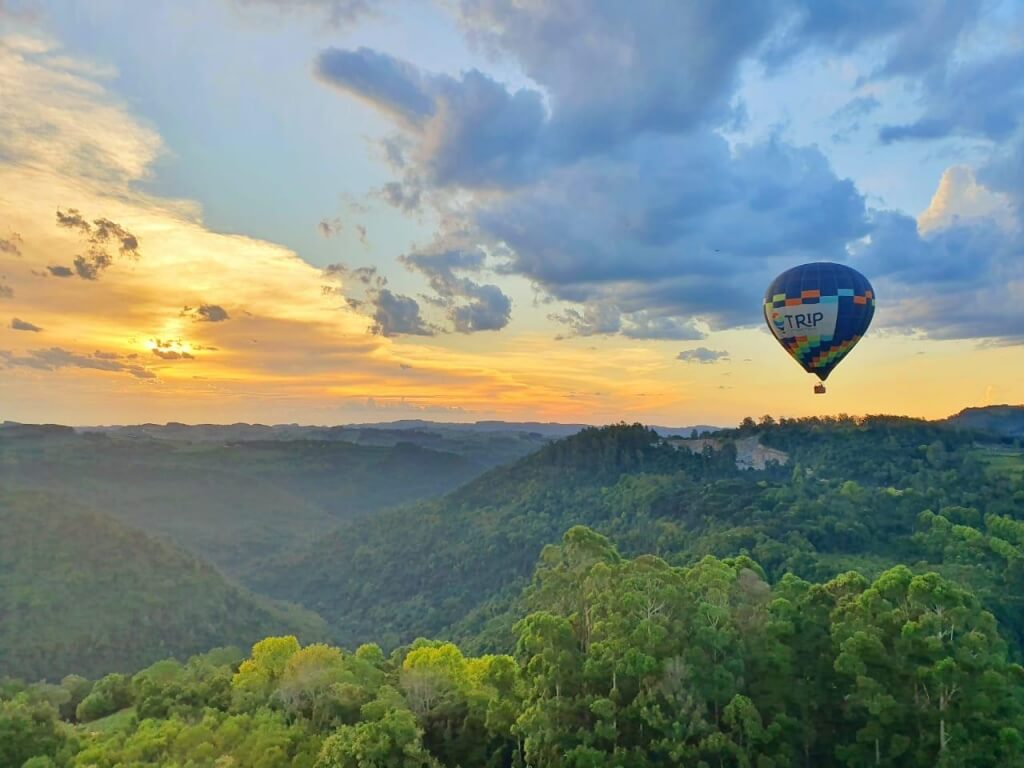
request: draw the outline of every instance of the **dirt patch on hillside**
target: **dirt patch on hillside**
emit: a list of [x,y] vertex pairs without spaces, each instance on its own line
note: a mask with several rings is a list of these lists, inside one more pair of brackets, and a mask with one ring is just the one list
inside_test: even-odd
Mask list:
[[764,470],[768,464],[773,462],[781,465],[787,465],[789,456],[785,452],[760,445],[758,436],[753,436],[730,441],[720,438],[669,439],[667,442],[678,450],[688,450],[694,453],[701,453],[708,447],[715,451],[721,450],[727,442],[734,442],[736,449],[736,466],[741,469]]

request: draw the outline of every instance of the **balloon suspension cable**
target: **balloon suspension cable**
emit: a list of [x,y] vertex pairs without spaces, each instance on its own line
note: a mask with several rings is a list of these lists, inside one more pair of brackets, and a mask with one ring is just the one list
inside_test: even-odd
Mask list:
[[814,388],[814,394],[826,394],[826,389],[824,383],[817,383]]

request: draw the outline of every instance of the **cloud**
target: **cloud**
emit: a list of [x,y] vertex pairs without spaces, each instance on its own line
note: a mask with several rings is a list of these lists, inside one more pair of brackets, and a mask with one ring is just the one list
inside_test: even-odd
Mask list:
[[340,217],[334,217],[333,219],[325,218],[318,223],[318,230],[323,237],[330,238],[342,231],[343,225]]
[[373,333],[388,337],[403,335],[430,336],[435,334],[435,330],[426,324],[421,316],[419,304],[413,298],[393,293],[385,288],[376,292],[372,298],[374,309],[373,318],[374,322]]
[[421,71],[409,63],[388,55],[364,47],[353,51],[330,48],[319,54],[314,65],[317,75],[324,81],[362,98],[379,108],[411,124],[420,124],[435,111],[435,104],[427,89],[427,85]]
[[73,263],[75,273],[81,278],[87,280],[96,280],[101,272],[106,269],[112,264],[112,260],[109,255],[102,251],[97,251],[89,254],[89,256],[76,256]]
[[918,227],[923,234],[961,224],[988,221],[1009,230],[1016,226],[1012,204],[1007,196],[993,192],[978,182],[971,167],[959,165],[948,168],[943,174],[928,208],[917,217]]
[[12,299],[14,296],[14,292],[12,288],[6,284],[0,283],[0,299]]
[[186,351],[166,350],[168,349],[153,348],[152,353],[156,356],[164,360],[195,359],[193,355]]
[[598,152],[643,133],[680,133],[733,118],[732,96],[740,63],[755,50],[777,22],[778,2],[747,3],[736,0],[660,4],[626,3],[609,0],[587,3],[521,3],[508,0],[479,0],[461,5],[461,21],[470,38],[490,50],[513,57],[531,79],[541,85],[550,96],[552,111],[548,142],[553,152],[579,157]]
[[[484,269],[487,255],[480,247],[469,245],[464,232],[452,232],[439,239],[429,248],[401,256],[400,262],[426,276],[431,287],[437,295],[436,303],[447,309],[449,318],[458,333],[500,330],[510,322],[512,304],[511,299],[496,285],[479,283],[465,276],[465,273],[479,273]],[[460,305],[459,300],[467,301]]]
[[616,307],[623,314],[643,312],[681,329],[699,318],[713,329],[758,323],[759,294],[774,275],[793,262],[821,259],[843,260],[846,244],[869,233],[865,201],[850,180],[837,178],[819,149],[794,147],[775,140],[730,149],[722,138],[708,134],[688,137],[645,137],[619,152],[585,161],[552,173],[541,184],[478,200],[469,212],[482,239],[506,245],[510,255],[501,270],[526,277],[557,300]]
[[341,262],[329,265],[323,269],[323,277],[328,278],[334,278],[351,279],[367,287],[383,288],[387,283],[387,279],[379,274],[376,267],[365,267],[351,268]]
[[832,135],[832,140],[836,142],[844,141],[853,133],[860,130],[862,119],[876,110],[881,106],[881,102],[873,95],[867,95],[854,98],[832,113],[830,120],[841,125]]
[[[318,55],[315,70],[322,81],[363,100],[397,120],[398,124],[418,138],[415,160],[422,175],[438,186],[484,186],[514,183],[530,176],[533,163],[529,156],[537,150],[537,143],[546,115],[540,91],[522,89],[512,94],[501,84],[475,69],[464,73],[460,78],[426,73],[410,63],[384,53],[362,48],[352,51],[331,48]],[[382,195],[389,203],[405,210],[416,210],[421,197],[417,188],[389,182],[382,190]],[[391,156],[396,163],[405,163],[392,146]]]
[[[1018,51],[973,58],[953,54],[979,24],[979,0],[883,0],[879,14],[864,15],[850,5],[781,0],[755,4],[683,3],[657,8],[611,2],[545,4],[475,0],[461,4],[457,16],[469,41],[489,54],[514,60],[536,86],[514,89],[475,69],[456,76],[427,72],[392,55],[375,51],[326,49],[316,61],[321,80],[370,104],[392,119],[399,135],[387,138],[388,158],[402,176],[381,192],[402,210],[409,195],[439,211],[442,223],[434,245],[400,258],[406,265],[424,275],[456,329],[469,328],[470,307],[501,320],[505,305],[486,302],[478,277],[485,264],[456,261],[485,251],[497,274],[525,277],[543,297],[570,305],[550,315],[573,335],[617,334],[630,338],[698,340],[713,330],[757,325],[762,287],[781,270],[801,261],[854,261],[878,276],[888,296],[901,303],[923,284],[950,286],[1002,281],[1001,291],[1014,280],[1013,245],[993,224],[1010,227],[1009,205],[1021,210],[1024,149],[1005,152],[1007,162],[981,170],[986,189],[953,171],[919,222],[899,212],[869,208],[853,181],[838,176],[817,146],[795,146],[774,135],[733,146],[715,131],[738,120],[737,74],[745,62],[760,62],[775,72],[806,52],[847,54],[870,50],[881,63],[861,80],[904,78],[921,93],[922,116],[908,125],[883,127],[883,140],[955,134],[1003,140],[1012,135],[1024,110],[1024,55]],[[881,107],[878,96],[861,93],[833,113],[838,141]],[[975,334],[992,321],[964,323],[964,334]]]
[[10,324],[10,328],[17,331],[40,332],[44,329],[31,323],[17,318],[13,318]]
[[[140,258],[138,238],[129,232],[122,226],[106,218],[97,218],[90,224],[76,208],[70,208],[65,212],[57,208],[56,215],[57,226],[78,232],[81,238],[89,244],[87,255],[77,255],[73,262],[73,272],[83,279],[91,281],[97,280],[100,274],[113,264],[113,257],[107,250],[108,245],[117,245],[119,256],[134,259]],[[65,267],[49,267],[50,273],[59,277],[71,277],[72,270]]]
[[922,97],[923,115],[910,123],[885,125],[880,129],[879,138],[885,144],[901,141],[938,139],[953,135],[976,137],[999,141],[1009,139],[1021,125],[1024,117],[1024,51],[1013,51],[963,63],[948,72],[944,71],[924,80]]
[[698,347],[694,349],[681,352],[677,355],[677,359],[689,363],[710,364],[729,359],[729,353],[726,351],[718,351],[703,347]]
[[929,229],[920,228],[914,218],[895,211],[873,212],[871,237],[851,246],[852,265],[869,275],[887,309],[884,323],[891,328],[922,333],[932,338],[949,339],[991,338],[1024,341],[1024,252],[1017,229],[1008,229],[984,217],[945,220]]
[[10,254],[16,256],[21,256],[21,252],[20,247],[22,243],[22,238],[18,233],[13,232],[6,238],[0,238],[0,254]]
[[512,304],[511,299],[502,292],[498,286],[490,284],[484,285],[463,281],[464,294],[472,299],[467,304],[451,307],[450,315],[455,331],[462,333],[472,333],[482,331],[495,331],[504,328],[510,321]]
[[693,319],[687,320],[670,316],[653,316],[646,312],[640,311],[628,315],[621,331],[624,337],[638,339],[671,340],[697,340],[706,336]]
[[381,0],[234,0],[240,7],[260,7],[271,8],[283,13],[307,12],[324,14],[328,23],[335,27],[354,23],[365,17],[373,14],[378,6],[382,4]]
[[570,336],[588,336],[614,334],[619,332],[622,326],[622,313],[616,306],[605,302],[593,302],[586,305],[581,309],[570,308],[558,313],[549,314],[549,319],[566,325],[570,331]]
[[789,10],[788,24],[768,43],[764,58],[769,65],[778,67],[806,50],[816,49],[848,54],[867,44],[881,45],[881,64],[873,76],[917,75],[942,68],[963,35],[974,27],[982,6],[981,0],[879,0],[873,4],[871,13],[864,13],[857,4],[818,2],[814,0],[803,0],[775,7],[785,16]]
[[71,208],[66,213],[58,209],[56,212],[57,225],[64,228],[75,230],[84,235],[91,235],[91,225],[84,218],[77,209]]
[[992,190],[1006,195],[1014,207],[1018,223],[1024,222],[1024,130],[1014,140],[998,150],[986,165],[981,168],[978,175],[982,183]]
[[213,323],[222,322],[230,319],[230,315],[224,308],[219,305],[213,304],[201,304],[197,307],[185,306],[178,315],[183,316],[191,316],[195,322],[208,322]]
[[421,204],[421,189],[414,185],[405,184],[398,182],[389,182],[380,189],[380,196],[390,205],[405,212],[414,212],[420,210]]
[[59,347],[52,347],[48,349],[29,350],[27,354],[19,356],[9,351],[0,350],[0,358],[10,367],[24,367],[47,371],[53,371],[65,368],[75,368],[90,369],[111,372],[125,372],[136,378],[143,379],[155,378],[156,374],[139,365],[123,363],[119,361],[93,355],[75,353]]
[[832,113],[830,119],[842,122],[848,122],[867,115],[875,111],[881,106],[881,102],[873,95],[866,95],[853,98],[836,111]]

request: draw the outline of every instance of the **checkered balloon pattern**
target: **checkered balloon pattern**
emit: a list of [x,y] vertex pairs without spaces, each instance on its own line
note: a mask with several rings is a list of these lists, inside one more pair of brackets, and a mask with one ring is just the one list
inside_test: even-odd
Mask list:
[[869,281],[859,272],[842,264],[819,262],[794,267],[778,276],[767,289],[764,302],[765,319],[772,333],[792,357],[807,371],[816,375],[823,381],[860,340],[870,325],[875,310],[875,293]]

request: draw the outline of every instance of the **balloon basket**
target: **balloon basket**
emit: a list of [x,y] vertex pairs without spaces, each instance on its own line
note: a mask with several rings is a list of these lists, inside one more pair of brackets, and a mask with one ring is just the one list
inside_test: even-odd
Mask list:
[[815,385],[814,390],[814,394],[825,394],[826,390],[825,385],[821,383]]

